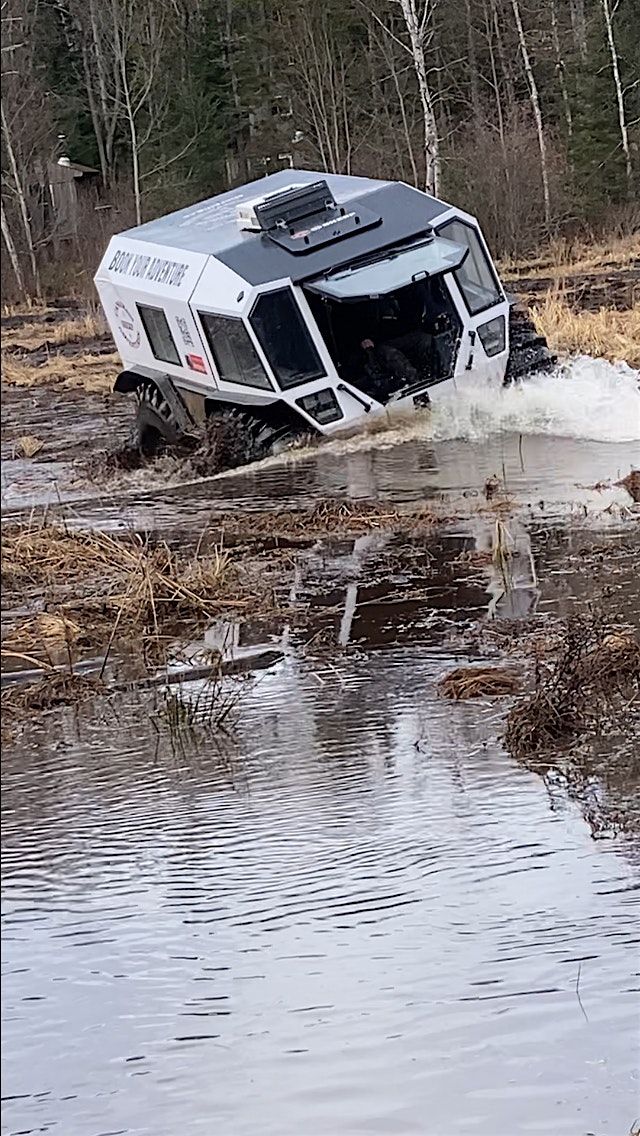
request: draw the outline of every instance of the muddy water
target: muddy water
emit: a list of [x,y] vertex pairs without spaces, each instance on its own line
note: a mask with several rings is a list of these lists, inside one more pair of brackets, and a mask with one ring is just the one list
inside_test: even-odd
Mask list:
[[[94,450],[123,445],[128,435],[131,409],[124,398],[90,396],[49,388],[28,391],[9,389],[3,400],[3,512],[23,513],[35,506],[56,507],[62,500],[77,503],[78,523],[112,527],[154,528],[170,526],[177,516],[181,524],[205,524],[211,502],[234,502],[242,507],[265,508],[331,495],[413,501],[422,498],[451,498],[458,509],[462,495],[478,494],[485,478],[497,474],[521,503],[548,506],[555,502],[563,513],[570,503],[602,511],[616,501],[628,501],[623,491],[606,494],[602,483],[614,481],[638,464],[640,452],[640,373],[624,365],[578,357],[552,374],[532,379],[522,386],[497,391],[474,386],[434,405],[433,410],[379,423],[351,437],[326,440],[317,448],[295,451],[217,477],[193,480],[187,464],[163,458],[151,468],[86,480],[81,462]],[[37,435],[46,444],[32,461],[14,457],[16,445],[23,434]],[[588,487],[599,484],[598,493],[588,493]]]
[[374,667],[364,658],[312,669],[292,658],[257,683],[247,701],[235,746],[173,747],[150,730],[138,706],[121,707],[118,719],[65,716],[52,737],[40,731],[3,765],[5,1132],[56,1130],[67,1134],[204,1132],[289,1134],[370,1133],[408,1134],[627,1133],[637,1111],[637,856],[629,846],[594,844],[578,814],[569,806],[552,811],[541,780],[515,766],[496,741],[500,710],[443,704],[429,693],[444,664],[418,651],[394,650]]
[[[69,390],[51,385],[31,388],[2,387],[2,511],[28,509],[35,506],[55,504],[62,499],[72,500],[96,491],[85,483],[81,483],[73,463],[85,458],[91,449],[121,446],[125,444],[131,429],[131,407],[121,398]],[[34,459],[21,457],[20,440],[24,435],[38,440],[42,446]]]
[[[457,519],[423,548],[398,548],[384,533],[312,549],[293,582],[291,599],[308,606],[311,630],[326,633],[333,646],[301,649],[307,634],[279,622],[253,630],[253,639],[284,648],[284,660],[246,686],[234,736],[172,736],[151,726],[149,701],[130,697],[55,713],[35,724],[3,754],[3,1133],[59,1132],[69,1136],[210,1134],[284,1136],[463,1136],[627,1134],[639,1113],[638,826],[619,837],[589,824],[594,805],[637,812],[637,761],[616,737],[599,739],[603,769],[586,783],[588,802],[513,762],[500,743],[505,703],[449,704],[436,695],[437,680],[472,649],[460,633],[476,622],[570,613],[603,594],[623,621],[638,623],[637,544],[629,497],[613,483],[637,460],[631,388],[623,387],[629,404],[579,432],[584,410],[534,400],[504,407],[500,432],[488,433],[481,403],[446,432],[421,421],[189,487],[126,482],[72,504],[73,522],[161,530],[177,540],[193,539],[222,503],[256,508],[333,496],[440,501]],[[479,512],[485,478],[498,473],[522,508],[509,521],[514,586],[507,592],[490,563],[479,569],[467,555],[490,551],[496,520]]]

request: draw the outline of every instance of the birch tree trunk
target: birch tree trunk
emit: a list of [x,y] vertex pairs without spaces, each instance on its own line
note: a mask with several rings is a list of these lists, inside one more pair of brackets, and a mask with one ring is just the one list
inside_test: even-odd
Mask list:
[[618,117],[622,148],[625,159],[626,174],[629,187],[632,183],[632,166],[624,101],[624,95],[620,76],[618,55],[613,32],[613,15],[608,0],[601,0],[602,9],[606,26],[607,38],[615,87]]
[[546,145],[538,89],[526,42],[519,4],[519,0],[511,0],[518,36],[519,44],[530,93],[530,98],[537,132],[540,155],[545,222],[548,229],[551,225],[551,209]]
[[1,202],[1,228],[2,234],[16,281],[20,295],[24,299],[27,295],[25,284],[15,243],[12,236],[5,210],[4,199]]
[[140,162],[136,120],[135,114],[132,103],[127,74],[126,58],[123,54],[121,61],[121,73],[125,112],[130,138],[131,147],[132,181],[136,219],[136,225],[140,225],[142,221],[141,188],[140,181]]
[[437,198],[440,180],[440,161],[439,140],[432,95],[429,85],[425,55],[425,42],[426,28],[429,10],[427,5],[419,19],[415,0],[398,0],[405,23],[409,39],[411,55],[418,85],[423,120],[425,168],[425,190]]
[[2,131],[14,185],[14,189],[24,232],[25,242],[29,259],[33,287],[36,299],[41,299],[42,293],[40,275],[35,250],[25,190],[5,110],[4,103],[0,108]]
[[551,18],[552,36],[556,61],[556,71],[562,99],[568,138],[570,142],[573,134],[573,124],[571,106],[565,79],[565,66],[561,48],[558,24],[556,0],[551,0]]

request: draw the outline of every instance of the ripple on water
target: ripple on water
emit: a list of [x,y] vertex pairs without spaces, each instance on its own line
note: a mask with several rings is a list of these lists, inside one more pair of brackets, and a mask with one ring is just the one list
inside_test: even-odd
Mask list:
[[110,721],[60,718],[57,749],[43,732],[3,763],[4,973],[6,1132],[56,1125],[69,1135],[121,1130],[165,1136],[220,1130],[238,1136],[260,1131],[278,1136],[372,1133],[407,1134],[433,1134],[618,1133],[628,1130],[637,1106],[636,939],[634,871],[621,846],[595,846],[570,805],[550,807],[542,782],[512,763],[496,742],[502,710],[491,704],[453,706],[426,696],[441,666],[414,649],[368,659],[347,658],[340,673],[287,661],[256,684],[245,708],[238,748],[174,748],[151,733],[136,704],[124,707],[117,732]]

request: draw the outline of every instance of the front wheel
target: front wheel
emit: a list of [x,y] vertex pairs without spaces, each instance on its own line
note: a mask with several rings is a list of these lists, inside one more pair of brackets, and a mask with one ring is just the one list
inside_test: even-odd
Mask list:
[[137,406],[134,428],[134,444],[144,457],[155,457],[171,448],[187,451],[193,448],[197,441],[196,432],[185,430],[185,422],[180,422],[170,402],[155,383],[148,381],[139,384],[135,391]]
[[298,439],[304,432],[301,423],[278,420],[270,421],[254,413],[250,409],[221,405],[208,408],[207,423],[207,437],[228,452],[235,454],[238,459],[231,464],[246,464],[280,452]]

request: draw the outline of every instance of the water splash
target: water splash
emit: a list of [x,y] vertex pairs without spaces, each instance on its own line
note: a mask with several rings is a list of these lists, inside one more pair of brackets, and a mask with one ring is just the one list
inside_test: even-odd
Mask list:
[[496,433],[541,434],[605,442],[628,442],[640,440],[640,373],[624,363],[616,364],[579,355],[551,373],[535,376],[520,384],[499,390],[483,386],[468,389],[438,402],[434,401],[429,436],[433,441],[458,439],[480,441]]
[[[431,410],[371,420],[356,435],[324,441],[321,448],[334,453],[348,453],[372,449],[388,449],[407,441],[421,440],[436,442],[459,440],[478,442],[500,434],[543,435],[603,442],[640,442],[640,372],[621,362],[613,364],[605,360],[578,355],[550,373],[534,376],[521,383],[505,388],[478,384],[434,400]],[[266,462],[295,461],[309,454],[308,450],[294,450]]]

